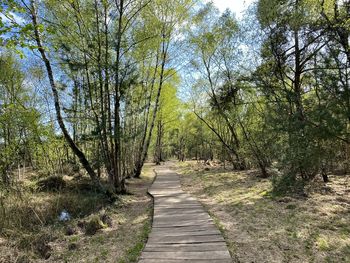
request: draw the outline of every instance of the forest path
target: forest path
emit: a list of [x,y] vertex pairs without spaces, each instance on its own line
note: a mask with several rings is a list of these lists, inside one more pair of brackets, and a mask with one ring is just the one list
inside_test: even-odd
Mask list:
[[157,177],[148,192],[154,197],[154,210],[152,230],[149,236],[148,241],[140,257],[139,263],[180,263],[189,262],[197,263],[201,262],[206,263],[228,263],[232,261],[225,242],[221,234],[214,224],[213,221],[198,201],[190,195],[184,192],[181,188],[179,175],[167,167],[160,167],[156,169]]

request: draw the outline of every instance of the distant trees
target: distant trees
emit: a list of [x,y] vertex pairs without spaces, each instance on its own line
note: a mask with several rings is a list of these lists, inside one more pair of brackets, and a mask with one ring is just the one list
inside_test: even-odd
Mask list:
[[[238,136],[237,125],[236,121],[238,112],[237,105],[233,105],[230,112],[221,99],[227,99],[235,104],[237,97],[237,90],[233,87],[234,75],[230,63],[234,63],[235,47],[235,35],[238,29],[237,24],[230,12],[226,12],[219,18],[215,13],[218,11],[209,3],[199,12],[195,20],[197,27],[194,31],[191,38],[192,45],[197,58],[193,59],[193,65],[201,74],[201,78],[197,80],[199,89],[203,87],[209,98],[209,106],[213,109],[213,113],[206,117],[201,113],[195,111],[196,115],[214,132],[226,148],[234,165],[238,169],[245,169],[245,164],[240,153],[240,140]],[[225,92],[231,93],[225,98],[223,98]],[[212,115],[217,113],[217,118]]]
[[10,184],[9,172],[19,165],[24,166],[33,164],[34,153],[33,152],[39,142],[38,138],[39,118],[39,114],[30,102],[30,93],[25,85],[25,77],[23,73],[19,68],[19,63],[11,53],[4,53],[0,55],[0,173],[3,184]]
[[27,69],[32,74],[29,80],[26,73],[21,70],[20,62],[12,52],[5,52],[0,55],[0,172],[3,185],[11,185],[15,180],[19,179],[25,171],[31,169],[42,170],[48,173],[53,173],[60,172],[63,168],[66,157],[66,149],[67,147],[59,136],[55,134],[55,130],[51,123],[44,122],[43,111],[47,110],[43,103],[38,101],[43,100],[40,87],[35,87],[34,84],[39,83],[42,76],[41,70],[34,65],[28,65]]
[[[183,108],[182,102],[178,99],[177,94],[177,87],[179,84],[179,77],[173,71],[172,75],[164,86],[163,91],[160,97],[159,102],[159,108],[158,113],[156,118],[155,131],[153,135],[153,160],[158,166],[162,162],[167,158],[174,156],[174,150],[171,145],[174,140],[172,132],[178,129]],[[169,71],[169,76],[171,74]]]

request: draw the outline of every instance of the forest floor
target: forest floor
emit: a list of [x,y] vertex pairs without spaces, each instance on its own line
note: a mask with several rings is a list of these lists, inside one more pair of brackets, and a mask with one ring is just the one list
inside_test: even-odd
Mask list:
[[220,227],[226,240],[234,262],[246,263],[257,262],[262,263],[285,262],[296,263],[313,262],[317,263],[326,262],[350,262],[350,176],[330,176],[330,182],[325,184],[317,178],[306,190],[306,197],[275,197],[271,194],[272,184],[270,179],[263,179],[256,176],[256,171],[239,171],[225,170],[221,167],[211,167],[200,164],[195,161],[174,164],[180,174],[183,189],[197,197],[201,201]]
[[[19,263],[38,262],[116,262],[120,263],[135,262],[141,253],[151,227],[152,203],[151,199],[147,194],[147,190],[153,181],[154,175],[152,164],[145,164],[141,179],[131,179],[127,181],[129,195],[123,195],[112,201],[86,188],[88,184],[81,179],[75,180],[67,176],[63,176],[68,185],[59,192],[47,192],[33,191],[31,187],[37,179],[35,174],[25,176],[19,183],[22,189],[20,193],[11,192],[2,196],[0,206],[0,228],[2,232],[0,236],[0,263],[6,263],[15,262]],[[62,210],[67,210],[71,217],[67,222],[60,222],[58,218]]]

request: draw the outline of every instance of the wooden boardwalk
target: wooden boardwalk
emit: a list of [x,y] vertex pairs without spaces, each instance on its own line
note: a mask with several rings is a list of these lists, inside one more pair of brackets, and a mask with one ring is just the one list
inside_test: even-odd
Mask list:
[[225,242],[221,234],[214,224],[213,221],[197,200],[190,195],[183,192],[180,185],[179,175],[167,168],[157,168],[157,178],[148,192],[154,197],[154,213],[152,229],[147,243],[140,257],[139,263],[185,263],[197,263],[201,262],[206,263],[230,263],[232,261]]

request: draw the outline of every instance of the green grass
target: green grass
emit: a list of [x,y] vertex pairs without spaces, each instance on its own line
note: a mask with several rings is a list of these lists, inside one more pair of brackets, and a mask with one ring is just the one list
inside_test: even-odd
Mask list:
[[126,254],[123,258],[118,261],[118,263],[130,263],[137,262],[138,258],[139,258],[146,243],[148,236],[151,231],[151,223],[148,221],[146,221],[142,229],[141,233],[138,237],[135,243],[135,245],[128,250],[127,250]]
[[290,204],[286,206],[286,210],[287,209],[293,210],[297,208],[298,207],[294,204]]

